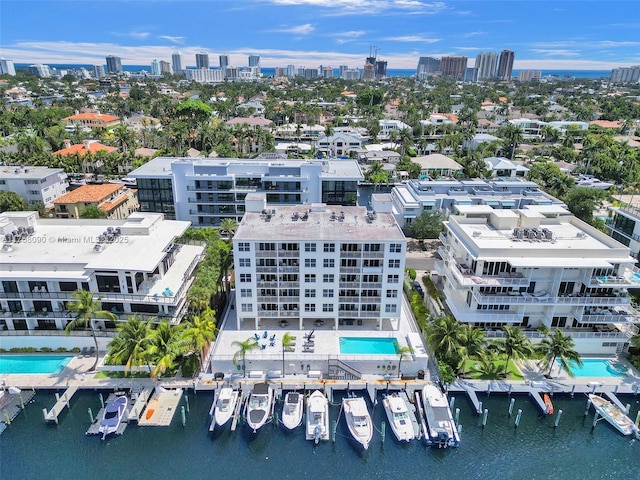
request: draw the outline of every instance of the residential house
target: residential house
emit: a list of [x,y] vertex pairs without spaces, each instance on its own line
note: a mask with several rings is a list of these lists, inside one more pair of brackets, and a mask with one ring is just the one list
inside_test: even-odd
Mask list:
[[115,219],[125,219],[132,213],[139,209],[137,198],[137,191],[134,189],[130,189],[121,184],[116,184],[106,183],[93,185],[87,184],[80,187],[54,200],[55,214],[57,218],[81,218],[87,207],[94,207],[105,213],[106,218]]

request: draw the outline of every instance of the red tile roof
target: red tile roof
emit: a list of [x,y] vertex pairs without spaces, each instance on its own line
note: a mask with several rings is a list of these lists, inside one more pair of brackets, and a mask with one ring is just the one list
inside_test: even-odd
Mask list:
[[77,144],[73,145],[68,148],[61,149],[53,153],[55,155],[68,156],[74,154],[78,154],[83,155],[89,152],[91,153],[95,153],[99,151],[106,151],[107,153],[111,153],[117,150],[117,148],[104,145],[98,142],[87,142],[89,143]]
[[99,185],[84,185],[58,198],[53,201],[54,204],[72,204],[81,202],[88,203],[93,203],[100,202],[120,189],[124,188],[123,185],[117,184],[103,184]]
[[106,114],[94,113],[80,113],[64,118],[64,120],[71,121],[84,121],[82,120],[89,121],[87,120],[100,121],[106,123],[114,122],[119,120],[119,117],[111,115]]

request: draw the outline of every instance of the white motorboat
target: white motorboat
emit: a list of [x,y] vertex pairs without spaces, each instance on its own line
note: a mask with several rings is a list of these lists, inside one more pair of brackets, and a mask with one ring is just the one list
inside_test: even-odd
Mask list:
[[598,414],[605,419],[615,428],[624,435],[629,435],[634,434],[638,436],[638,429],[633,422],[618,406],[598,395],[590,394],[589,398],[595,409]]
[[118,397],[106,405],[99,428],[99,433],[102,433],[102,440],[104,440],[108,435],[116,432],[121,422],[127,407],[128,401],[127,396],[123,395]]
[[428,384],[422,389],[422,397],[427,425],[427,431],[430,441],[435,445],[440,447],[457,446],[459,442],[459,437],[455,423],[445,395],[440,390],[436,385]]
[[295,392],[288,392],[285,396],[282,412],[282,423],[286,428],[291,430],[296,428],[302,423],[302,419],[304,406],[304,397],[302,394]]
[[247,423],[254,433],[267,422],[271,415],[273,400],[273,389],[266,383],[257,383],[254,387],[252,392],[249,397],[245,411]]
[[231,418],[233,416],[238,398],[238,391],[233,389],[232,387],[223,387],[220,391],[215,407],[214,414],[215,421],[217,425],[222,426],[226,424]]
[[357,441],[363,446],[366,451],[371,441],[373,433],[373,427],[372,420],[367,408],[365,399],[362,397],[349,397],[343,399],[342,403],[348,427],[350,432],[356,441]]
[[615,184],[602,181],[599,179],[589,175],[583,175],[580,179],[576,181],[576,185],[581,187],[585,187],[606,190],[612,187]]
[[416,422],[415,417],[412,419],[413,412],[410,411],[406,401],[398,392],[384,396],[383,401],[383,405],[391,427],[396,437],[400,441],[410,441],[416,437],[414,426]]
[[306,418],[306,440],[314,440],[315,444],[321,440],[328,441],[330,437],[329,424],[329,409],[328,400],[325,394],[316,389],[309,397],[307,401]]

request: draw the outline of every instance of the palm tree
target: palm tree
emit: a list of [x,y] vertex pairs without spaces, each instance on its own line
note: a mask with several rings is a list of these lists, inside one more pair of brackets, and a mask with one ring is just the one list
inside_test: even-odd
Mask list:
[[501,375],[500,368],[495,361],[495,357],[489,354],[485,353],[480,356],[479,364],[475,365],[473,369],[478,373],[481,379],[490,380],[494,380],[499,379]]
[[245,364],[246,353],[254,349],[259,348],[259,344],[252,338],[248,338],[247,340],[243,341],[236,341],[232,342],[232,346],[238,347],[238,349],[235,353],[233,357],[233,364],[237,365],[238,360],[241,356],[242,360],[242,365],[243,377],[246,376],[246,362]]
[[187,353],[190,347],[189,341],[183,337],[184,325],[171,326],[169,322],[160,322],[155,330],[151,331],[147,348],[147,353],[150,362],[154,363],[155,367],[151,373],[152,378],[156,378],[167,371],[172,371],[175,367],[175,362],[177,358]]
[[200,368],[202,371],[204,364],[206,350],[210,343],[215,337],[216,332],[215,313],[209,306],[199,315],[195,315],[187,324],[187,327],[184,332],[184,336],[190,344],[192,349],[198,353],[199,363]]
[[400,367],[401,369],[401,363],[403,358],[408,356],[412,354],[413,352],[413,348],[408,346],[401,346],[403,347],[399,347],[396,351],[396,354],[399,355],[398,372],[398,378],[400,378],[401,374]]
[[230,244],[238,227],[238,224],[236,220],[232,218],[223,218],[220,223],[220,232],[226,234],[229,242]]
[[545,358],[543,362],[544,368],[548,369],[547,376],[551,377],[551,373],[556,362],[558,360],[562,369],[572,378],[574,375],[571,369],[571,362],[579,367],[583,363],[578,352],[574,350],[574,340],[569,336],[564,334],[560,329],[556,329],[552,334],[547,333],[547,336],[538,344],[537,348],[540,353],[544,354]]
[[[125,364],[125,377],[132,367],[138,366],[144,363],[148,365],[146,351],[149,340],[150,332],[150,325],[152,317],[147,321],[141,320],[138,316],[134,315],[127,319],[127,321],[118,325],[118,336],[114,338],[110,345],[108,355],[113,364]],[[148,371],[152,372],[150,366]]]
[[441,357],[440,360],[454,359],[459,358],[460,343],[462,338],[461,324],[452,316],[448,315],[436,319],[427,326],[427,339],[436,356]]
[[282,370],[283,376],[285,373],[285,351],[291,347],[293,342],[296,339],[292,335],[287,332],[283,335],[282,342]]
[[509,124],[500,131],[501,135],[504,140],[506,146],[510,151],[510,159],[513,160],[515,152],[518,146],[522,143],[523,139],[523,132],[521,128],[517,125]]
[[505,333],[505,336],[501,344],[501,350],[506,356],[505,368],[503,373],[506,377],[508,370],[509,362],[512,358],[516,359],[525,357],[532,354],[534,350],[530,341],[523,332],[520,327],[514,326],[504,326],[503,329]]
[[95,371],[99,359],[98,344],[95,329],[94,319],[105,319],[115,321],[118,317],[111,312],[101,309],[101,304],[99,300],[95,300],[92,292],[81,290],[77,290],[71,294],[75,301],[68,304],[68,309],[75,314],[75,318],[68,323],[65,328],[66,335],[70,335],[71,331],[77,328],[90,328],[95,345],[96,355],[95,362],[89,371]]
[[461,329],[460,348],[460,352],[462,359],[462,374],[466,373],[465,372],[466,361],[472,357],[481,356],[484,350],[486,343],[486,335],[483,329],[476,328],[469,324],[463,324]]

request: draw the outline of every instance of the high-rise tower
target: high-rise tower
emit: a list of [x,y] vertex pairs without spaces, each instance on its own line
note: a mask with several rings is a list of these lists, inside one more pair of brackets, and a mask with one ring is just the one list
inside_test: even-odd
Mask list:
[[507,49],[506,49],[501,52],[499,60],[497,73],[497,77],[502,80],[510,80],[512,76],[513,67],[515,52]]
[[225,68],[229,66],[229,56],[225,54],[223,54],[219,56],[219,66],[221,69]]
[[122,66],[121,57],[110,55],[106,57],[107,70],[106,68],[107,73],[113,73],[117,74],[122,72]]
[[443,56],[441,59],[441,68],[442,76],[456,79],[460,80],[462,77],[467,67],[468,58],[465,56]]
[[198,53],[195,55],[196,61],[196,68],[199,69],[208,69],[210,68],[209,55],[209,54],[205,52],[200,52],[202,53]]
[[173,73],[178,75],[182,74],[184,69],[183,62],[182,54],[180,52],[176,52],[172,54],[172,63]]
[[491,52],[487,52],[483,53],[479,53],[476,58],[475,65],[476,70],[477,68],[477,81],[491,79],[495,77],[498,60],[498,54]]

